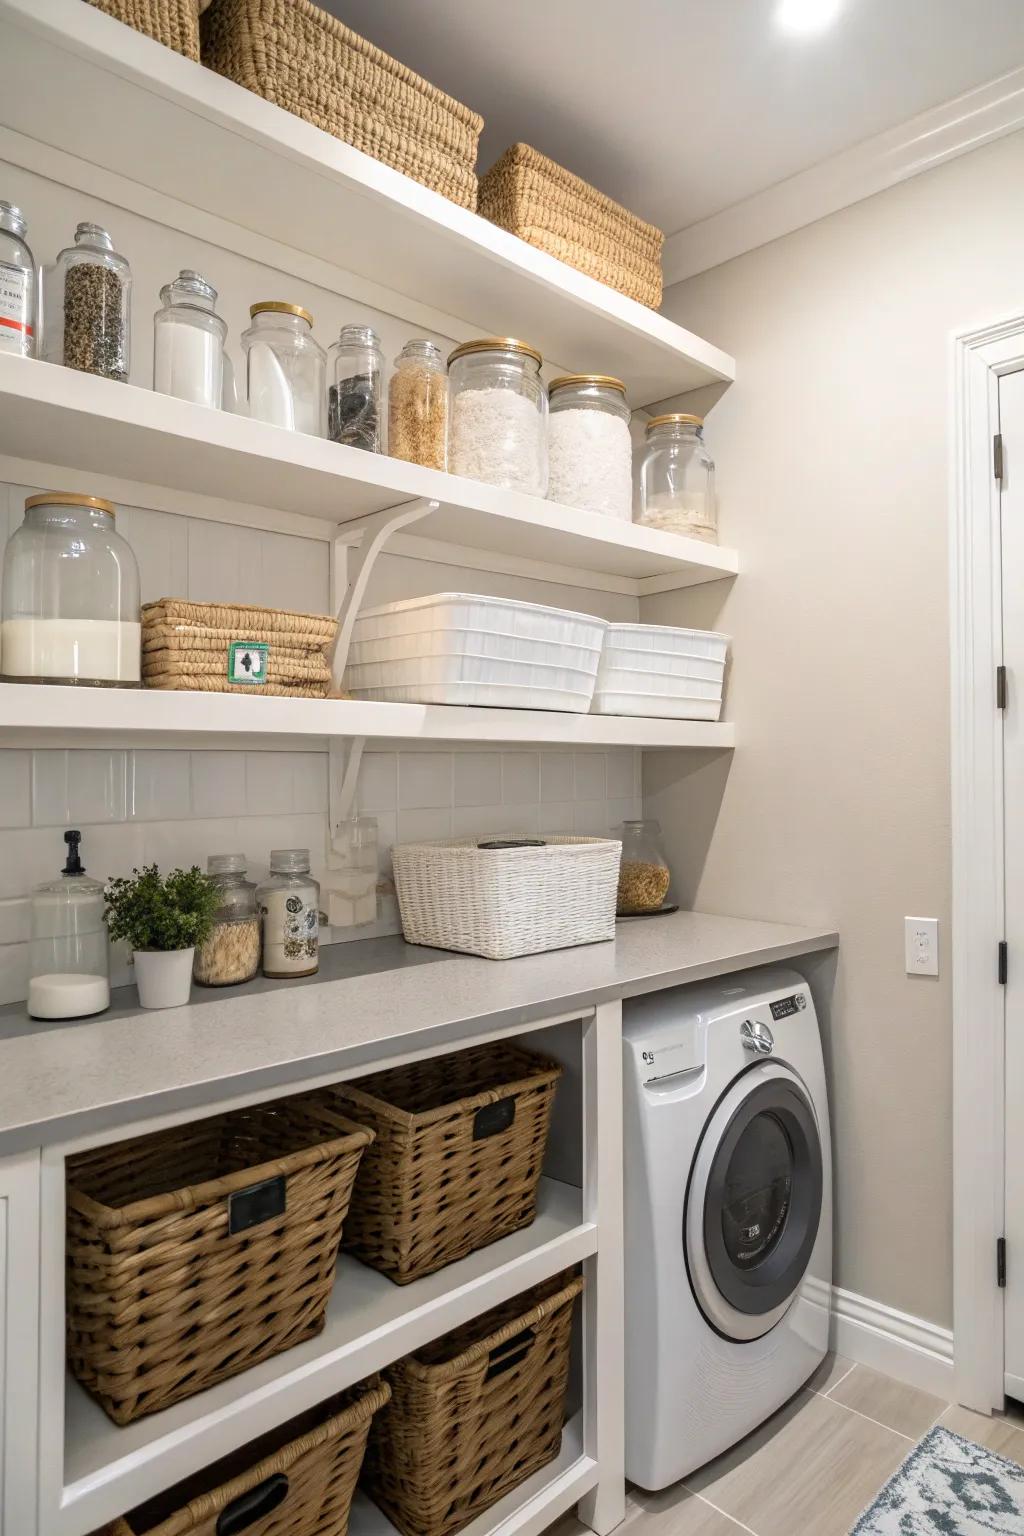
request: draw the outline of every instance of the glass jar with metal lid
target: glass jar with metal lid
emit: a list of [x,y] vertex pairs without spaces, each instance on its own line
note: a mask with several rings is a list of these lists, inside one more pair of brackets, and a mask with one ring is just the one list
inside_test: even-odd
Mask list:
[[241,343],[246,359],[246,394],[250,416],[283,428],[318,436],[325,436],[326,400],[326,353],[312,335],[313,315],[301,306],[277,301],[264,301],[250,306],[251,327],[242,334]]
[[309,849],[280,849],[270,851],[270,876],[257,888],[256,897],[262,918],[263,932],[263,975],[270,977],[295,977],[315,974],[319,963],[319,918],[320,886],[310,873]]
[[383,351],[377,334],[372,327],[355,324],[341,326],[338,340],[329,351],[328,435],[332,441],[372,452],[383,452],[384,442]]
[[655,416],[647,423],[645,449],[641,463],[639,524],[717,543],[717,516],[714,479],[715,466],[703,440],[703,417],[684,413]]
[[218,892],[219,904],[209,938],[194,953],[193,977],[200,985],[221,986],[243,983],[253,978],[259,969],[261,953],[261,919],[256,898],[256,884],[246,879],[247,863],[245,854],[220,854],[208,856],[207,871]]
[[0,200],[0,352],[29,357],[36,356],[37,308],[37,279],[35,261],[26,240],[27,226],[25,218],[20,209],[10,202]]
[[76,228],[73,245],[61,251],[47,276],[45,311],[45,354],[48,359],[85,372],[127,382],[130,365],[131,271],[127,259],[115,251],[110,233],[97,224],[82,221]]
[[8,681],[137,686],[140,682],[140,588],[138,566],[130,545],[116,530],[114,505],[100,498],[71,493],[48,492],[27,498],[23,524],[12,534],[5,551],[0,630],[0,674]]
[[226,323],[214,310],[218,291],[196,271],[183,269],[175,279],[160,290],[162,308],[154,315],[154,364],[153,387],[155,391],[213,408],[221,407]]
[[452,472],[488,483],[544,496],[547,486],[547,393],[540,378],[541,354],[525,343],[512,338],[493,338],[467,342],[454,349],[449,358],[450,404],[449,468]]
[[612,376],[583,374],[558,377],[549,386],[548,456],[549,460],[548,500],[628,520],[632,514],[632,445],[629,428],[631,413],[625,398],[625,384]]

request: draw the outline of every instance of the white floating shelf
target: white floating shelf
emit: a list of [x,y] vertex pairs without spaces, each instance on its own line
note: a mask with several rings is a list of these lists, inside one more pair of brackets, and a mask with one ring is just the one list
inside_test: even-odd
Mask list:
[[0,743],[7,745],[133,745],[254,747],[280,745],[282,737],[324,745],[331,738],[367,737],[419,741],[520,743],[583,746],[730,749],[735,745],[734,724],[467,707],[273,697],[234,694],[0,683]]
[[76,0],[0,0],[0,88],[5,126],[130,180],[364,277],[485,333],[524,336],[561,367],[616,374],[626,381],[632,405],[645,405],[736,374],[732,358],[674,323],[541,252],[309,124]]
[[568,568],[576,585],[584,583],[584,569],[638,583],[656,579],[659,588],[690,585],[736,574],[736,552],[363,451],[40,361],[0,354],[0,454],[57,465],[84,475],[108,476],[286,514],[298,513],[337,525],[419,498],[437,501],[440,509],[413,530],[429,539],[451,541],[462,549],[493,554]]
[[[343,1255],[322,1334],[192,1398],[128,1426],[117,1427],[71,1377],[67,1379],[65,1415],[64,1496],[59,1524],[46,1527],[55,1536],[82,1536],[195,1471],[424,1344],[596,1252],[597,1227],[583,1220],[581,1190],[557,1181],[542,1178],[535,1223],[405,1288]],[[565,1477],[580,1491],[567,1494],[564,1509],[594,1481],[595,1464],[583,1456],[578,1432],[564,1438],[562,1455],[532,1492]],[[528,1503],[532,1491],[524,1487],[516,1504]]]

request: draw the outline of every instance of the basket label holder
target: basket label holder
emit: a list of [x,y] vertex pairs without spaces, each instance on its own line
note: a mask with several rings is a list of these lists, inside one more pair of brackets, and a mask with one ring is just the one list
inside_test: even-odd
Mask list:
[[286,1175],[279,1175],[233,1193],[228,1197],[228,1236],[234,1236],[282,1215],[286,1209]]
[[472,1140],[476,1142],[505,1131],[513,1125],[516,1114],[516,1101],[513,1095],[493,1103],[482,1106],[474,1115]]

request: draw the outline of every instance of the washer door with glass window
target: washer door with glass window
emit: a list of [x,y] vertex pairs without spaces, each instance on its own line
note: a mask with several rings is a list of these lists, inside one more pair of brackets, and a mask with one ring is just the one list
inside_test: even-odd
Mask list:
[[800,1077],[779,1062],[755,1066],[736,1079],[717,1104],[703,1132],[693,1164],[684,1212],[683,1237],[687,1269],[694,1295],[709,1325],[726,1338],[745,1342],[765,1334],[781,1320],[794,1299],[810,1263],[821,1215],[823,1164],[816,1115]]

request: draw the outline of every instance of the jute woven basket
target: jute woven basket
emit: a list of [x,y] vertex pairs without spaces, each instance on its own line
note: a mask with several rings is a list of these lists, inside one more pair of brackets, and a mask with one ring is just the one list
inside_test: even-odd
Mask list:
[[215,0],[201,20],[203,63],[257,94],[466,207],[477,207],[476,153],[483,119],[356,34],[310,0]]
[[[326,616],[239,605],[200,604],[166,598],[142,607],[142,679],[145,687],[170,690],[247,692],[283,696],[326,698],[330,683],[329,650],[336,631],[336,621]],[[238,646],[269,646],[264,682],[235,680],[230,675],[231,647]]]
[[198,61],[200,56],[199,0],[89,0],[90,4],[136,30],[149,36],[191,59]]
[[375,1131],[375,1139],[364,1155],[346,1223],[343,1245],[360,1259],[402,1285],[430,1273],[534,1221],[537,1189],[547,1140],[554,1097],[562,1069],[558,1063],[506,1042],[468,1049],[453,1055],[392,1068],[328,1090],[328,1101]]
[[479,211],[487,219],[590,276],[654,309],[662,302],[662,233],[525,143],[513,144],[480,180]]
[[334,1280],[338,1246],[359,1161],[373,1134],[315,1101],[302,1097],[216,1115],[195,1123],[78,1154],[67,1163],[67,1356],[73,1372],[117,1424],[127,1424],[224,1380],[320,1331]]
[[216,1536],[219,1531],[249,1531],[252,1536],[346,1536],[350,1509],[373,1416],[390,1401],[390,1386],[374,1380],[352,1389],[336,1401],[296,1419],[158,1497],[106,1528],[102,1536]]
[[404,1536],[450,1536],[559,1454],[569,1370],[573,1307],[584,1283],[581,1276],[567,1281],[564,1275],[510,1301],[389,1368],[385,1374],[393,1393],[391,1405],[373,1422],[362,1481],[376,1503]]

